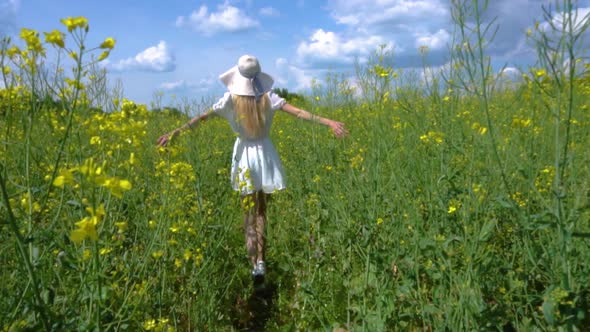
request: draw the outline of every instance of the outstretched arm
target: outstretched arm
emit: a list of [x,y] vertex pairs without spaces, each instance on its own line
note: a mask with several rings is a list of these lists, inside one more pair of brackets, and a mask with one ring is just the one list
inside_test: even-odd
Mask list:
[[296,117],[304,119],[310,121],[317,122],[323,125],[327,126],[331,128],[335,136],[339,137],[343,137],[348,135],[348,131],[345,127],[344,123],[321,117],[313,114],[309,112],[298,108],[286,102],[281,109],[287,113]]
[[157,142],[158,146],[166,146],[170,140],[179,134],[184,131],[189,130],[197,126],[198,122],[206,120],[211,114],[211,112],[207,112],[200,115],[194,117],[185,124],[169,133],[160,136]]

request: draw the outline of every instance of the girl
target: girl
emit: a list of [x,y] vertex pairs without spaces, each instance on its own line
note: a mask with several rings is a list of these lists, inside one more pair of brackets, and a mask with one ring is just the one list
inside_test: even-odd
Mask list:
[[231,169],[231,182],[234,190],[239,191],[244,202],[252,202],[244,213],[245,234],[248,256],[253,266],[252,275],[255,279],[263,278],[266,271],[264,260],[265,244],[264,232],[266,220],[266,210],[268,199],[271,193],[285,188],[285,178],[283,168],[277,152],[269,138],[269,133],[275,111],[280,109],[291,115],[311,121],[316,121],[323,125],[330,127],[337,138],[348,134],[343,123],[316,116],[287,103],[284,99],[273,93],[271,89],[274,82],[271,76],[263,72],[256,57],[247,54],[239,58],[238,64],[219,77],[228,90],[213,106],[210,111],[192,118],[188,123],[170,133],[161,136],[158,140],[158,145],[164,146],[175,136],[185,130],[191,129],[199,122],[213,115],[221,116],[226,119],[237,136],[234,148]]

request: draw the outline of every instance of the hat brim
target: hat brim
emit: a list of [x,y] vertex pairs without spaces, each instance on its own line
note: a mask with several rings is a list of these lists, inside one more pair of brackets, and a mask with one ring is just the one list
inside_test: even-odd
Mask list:
[[[237,95],[246,96],[254,96],[256,95],[250,79],[247,78],[241,75],[238,69],[238,65],[233,67],[218,77],[222,82],[228,89],[230,93]],[[274,81],[272,77],[264,72],[259,72],[257,78],[260,82],[263,89],[263,93],[269,92],[272,88]]]

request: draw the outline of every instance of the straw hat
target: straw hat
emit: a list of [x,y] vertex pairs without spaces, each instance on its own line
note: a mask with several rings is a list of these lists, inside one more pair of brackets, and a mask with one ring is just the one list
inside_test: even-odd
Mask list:
[[271,76],[261,71],[261,67],[256,57],[249,55],[244,55],[239,58],[238,64],[221,75],[219,77],[220,79],[232,94],[246,96],[255,96],[257,99],[272,88],[274,81]]

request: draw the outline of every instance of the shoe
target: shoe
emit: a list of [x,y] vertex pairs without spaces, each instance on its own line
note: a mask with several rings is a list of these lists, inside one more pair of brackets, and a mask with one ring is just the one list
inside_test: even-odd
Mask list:
[[265,263],[264,261],[258,261],[256,265],[252,271],[252,276],[255,278],[264,278],[266,272]]

